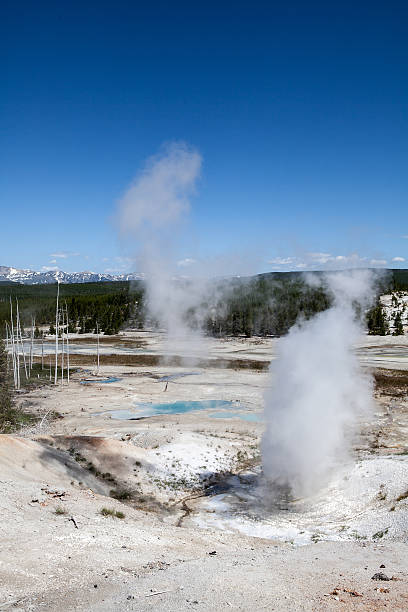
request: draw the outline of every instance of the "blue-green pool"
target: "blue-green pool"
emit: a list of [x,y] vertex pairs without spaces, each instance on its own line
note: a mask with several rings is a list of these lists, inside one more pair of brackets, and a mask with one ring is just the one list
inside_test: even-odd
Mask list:
[[122,380],[121,378],[115,377],[107,377],[109,378],[101,379],[86,379],[81,381],[80,384],[86,385],[91,384],[107,384],[117,382]]
[[180,401],[168,403],[135,403],[132,409],[115,410],[109,413],[112,419],[127,420],[134,420],[159,415],[163,415],[182,414],[193,411],[206,410],[216,410],[216,412],[208,414],[212,418],[241,418],[248,421],[259,421],[258,414],[249,414],[245,411],[240,409],[240,405],[236,402],[225,400]]
[[[136,418],[153,416],[163,414],[182,414],[192,411],[214,409],[224,409],[232,406],[234,402],[221,400],[204,400],[202,401],[178,401],[170,403],[158,403],[154,404],[146,403],[134,403],[134,410],[129,410],[117,411],[116,418]],[[119,412],[128,415],[123,417],[117,416]]]

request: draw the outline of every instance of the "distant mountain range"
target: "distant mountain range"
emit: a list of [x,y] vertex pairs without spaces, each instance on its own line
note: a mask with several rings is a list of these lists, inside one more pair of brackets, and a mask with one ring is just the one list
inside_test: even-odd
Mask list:
[[30,270],[20,269],[4,266],[0,266],[0,282],[12,282],[24,284],[50,284],[58,281],[65,284],[74,283],[99,282],[117,281],[140,280],[144,278],[144,274],[123,274],[115,275],[87,272],[66,273],[60,270],[52,270],[40,272]]

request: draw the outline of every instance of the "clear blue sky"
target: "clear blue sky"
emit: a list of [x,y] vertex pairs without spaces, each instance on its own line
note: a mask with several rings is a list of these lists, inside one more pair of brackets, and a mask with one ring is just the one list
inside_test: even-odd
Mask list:
[[203,157],[203,171],[190,219],[191,240],[180,246],[180,256],[193,257],[193,246],[199,245],[200,255],[217,254],[252,258],[258,271],[332,265],[353,254],[354,262],[382,261],[391,267],[408,267],[408,5],[403,2],[167,2],[102,2],[32,2],[8,3],[1,16],[1,180],[0,189],[2,230],[0,264],[34,268],[57,265],[68,271],[81,270],[130,269],[112,221],[115,204],[147,157],[155,153],[164,141],[183,140],[199,149]]

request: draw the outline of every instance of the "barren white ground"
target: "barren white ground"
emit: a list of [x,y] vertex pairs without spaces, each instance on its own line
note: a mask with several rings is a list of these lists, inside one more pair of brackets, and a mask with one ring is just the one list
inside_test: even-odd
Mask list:
[[[101,365],[101,376],[118,376],[118,382],[81,384],[82,378],[92,378],[92,372],[74,374],[69,386],[44,387],[21,396],[20,401],[45,417],[41,425],[18,436],[0,436],[1,545],[0,556],[0,609],[34,610],[232,610],[349,610],[408,610],[408,521],[406,492],[408,487],[406,391],[396,397],[378,396],[372,421],[361,424],[362,438],[351,462],[340,469],[330,484],[313,499],[280,501],[274,504],[266,503],[259,466],[258,445],[262,429],[262,397],[266,385],[272,384],[266,371],[233,367],[233,360],[269,361],[275,354],[275,340],[210,341],[204,357],[216,360],[205,366]],[[228,400],[234,402],[230,410],[246,418],[214,418],[215,409],[134,420],[118,420],[111,417],[116,410],[128,410],[136,417],[138,403],[172,402],[178,400]],[[356,349],[364,366],[408,370],[408,337],[364,338]],[[168,352],[159,334],[131,333],[102,347],[103,355],[133,354],[158,355]],[[77,355],[94,354],[94,339],[80,340]],[[195,371],[195,375],[175,378],[167,384],[159,377]],[[123,519],[100,514],[103,507],[125,514]],[[395,579],[381,582],[370,578],[379,571]],[[131,492],[131,499],[113,500],[111,492],[120,493]],[[62,417],[50,423],[46,414],[56,410]],[[217,359],[229,360],[229,368],[218,368]],[[142,338],[146,344],[140,348],[131,345]]]

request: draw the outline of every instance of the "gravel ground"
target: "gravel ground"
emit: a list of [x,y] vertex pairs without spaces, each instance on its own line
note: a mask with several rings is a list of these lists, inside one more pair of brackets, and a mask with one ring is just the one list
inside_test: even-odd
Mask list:
[[[199,374],[172,380],[166,389],[158,377],[185,371],[182,367],[158,366],[151,368],[103,365],[102,375],[122,378],[116,383],[80,385],[84,373],[75,374],[69,387],[43,387],[21,396],[20,401],[44,417],[42,424],[17,436],[0,436],[0,505],[2,509],[0,563],[0,609],[63,611],[182,610],[354,610],[408,610],[407,543],[407,500],[403,494],[408,488],[406,467],[407,411],[406,391],[400,386],[394,395],[388,380],[386,390],[377,389],[377,409],[370,423],[362,424],[363,438],[355,453],[355,480],[360,488],[335,486],[330,497],[331,513],[349,512],[350,523],[358,537],[307,543],[301,547],[260,527],[257,537],[251,537],[228,523],[218,530],[209,520],[202,529],[193,519],[202,511],[200,496],[185,506],[185,498],[204,494],[211,486],[259,464],[257,448],[263,422],[211,418],[207,411],[129,421],[113,420],[110,411],[130,407],[134,402],[217,399],[237,401],[249,415],[262,410],[262,394],[269,381],[266,372],[238,369],[198,368]],[[241,358],[260,359],[273,348],[273,342],[238,341],[213,343],[211,353],[230,359],[235,352]],[[386,359],[391,345],[393,361],[404,358],[396,342],[386,339]],[[395,528],[373,539],[377,524],[384,529],[389,515]],[[367,351],[375,351],[382,360],[378,339],[369,339]],[[132,492],[130,498],[114,499],[111,492]],[[63,418],[50,422],[46,415],[55,409]],[[324,498],[315,524],[324,523]],[[380,571],[393,580],[371,580]],[[159,351],[161,338],[154,336],[150,343]],[[367,519],[367,534],[359,513]],[[114,515],[100,514],[104,507]],[[309,517],[313,531],[313,512]]]

